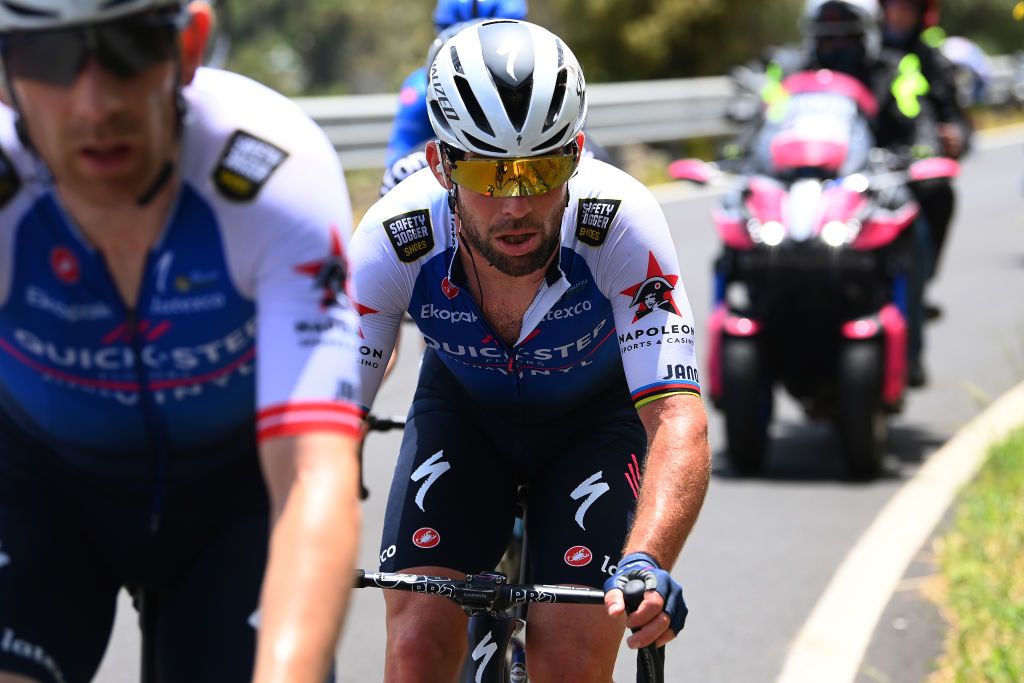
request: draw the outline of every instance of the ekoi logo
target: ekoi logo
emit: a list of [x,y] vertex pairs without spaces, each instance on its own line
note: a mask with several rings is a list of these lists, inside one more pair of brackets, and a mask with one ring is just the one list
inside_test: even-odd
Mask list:
[[436,547],[440,541],[440,536],[438,532],[432,528],[424,527],[417,530],[413,535],[412,540],[414,545],[422,549],[428,549]]
[[571,547],[567,550],[564,556],[565,563],[572,567],[579,568],[586,566],[592,561],[593,555],[589,548],[581,545]]

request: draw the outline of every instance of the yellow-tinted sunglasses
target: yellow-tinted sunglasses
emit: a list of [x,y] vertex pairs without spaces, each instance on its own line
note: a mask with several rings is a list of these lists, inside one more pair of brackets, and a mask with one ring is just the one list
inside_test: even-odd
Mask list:
[[456,184],[477,193],[490,197],[512,197],[541,195],[555,189],[568,181],[576,169],[578,162],[577,154],[565,154],[513,159],[474,158],[454,161],[450,173],[451,180]]

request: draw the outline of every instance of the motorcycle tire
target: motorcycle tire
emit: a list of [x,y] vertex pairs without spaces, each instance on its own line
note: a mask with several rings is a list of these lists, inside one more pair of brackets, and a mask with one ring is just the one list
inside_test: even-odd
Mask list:
[[866,480],[876,477],[881,469],[884,443],[886,438],[887,424],[882,398],[883,357],[881,345],[873,343],[856,342],[844,345],[840,350],[838,368],[838,387],[835,418],[836,429],[840,444],[840,451],[845,461],[848,473],[855,479]]
[[729,463],[737,474],[745,476],[756,474],[762,470],[768,445],[768,431],[772,409],[772,388],[765,369],[760,346],[756,339],[742,338],[724,338],[722,344],[722,393],[721,406],[725,419]]

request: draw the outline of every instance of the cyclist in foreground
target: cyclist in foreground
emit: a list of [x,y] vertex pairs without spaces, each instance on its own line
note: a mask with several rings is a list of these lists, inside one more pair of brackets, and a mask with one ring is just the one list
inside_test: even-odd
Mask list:
[[[335,152],[320,130],[288,100],[240,76],[199,67],[211,20],[208,6],[169,0],[25,0],[0,4],[0,48],[9,88],[0,115],[0,682],[84,683],[93,677],[107,646],[120,587],[135,586],[161,597],[155,636],[160,680],[173,682],[322,681],[327,677],[345,602],[359,526],[354,448],[359,426],[356,315],[344,292],[344,243],[351,221],[347,192]],[[260,624],[258,665],[255,673],[257,620]]]
[[[363,405],[371,406],[405,310],[415,319],[427,344],[389,499],[381,549],[381,569],[455,577],[495,567],[511,534],[517,485],[528,484],[531,582],[606,586],[608,608],[538,605],[531,607],[527,648],[531,679],[610,680],[625,620],[620,590],[627,576],[640,575],[652,590],[629,622],[631,647],[667,643],[682,629],[686,611],[680,587],[668,573],[699,513],[709,480],[710,457],[695,358],[693,321],[664,215],[650,192],[630,176],[600,161],[581,158],[586,102],[584,75],[570,49],[552,33],[524,21],[494,20],[471,25],[444,44],[431,68],[428,106],[437,141],[427,144],[428,168],[414,174],[369,210],[353,238],[352,258],[363,342],[375,361],[363,362]],[[465,654],[466,615],[453,605],[430,597],[388,592],[386,681],[451,681]]]

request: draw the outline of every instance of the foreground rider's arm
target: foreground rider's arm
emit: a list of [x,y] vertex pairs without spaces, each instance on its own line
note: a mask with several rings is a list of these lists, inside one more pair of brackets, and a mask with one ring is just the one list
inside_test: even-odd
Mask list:
[[291,148],[273,188],[260,229],[251,231],[252,283],[246,283],[256,302],[257,433],[262,468],[272,504],[269,551],[262,588],[254,681],[261,683],[323,683],[330,670],[350,586],[361,522],[357,502],[358,478],[355,449],[365,411],[359,403],[359,321],[348,280],[347,240],[351,230],[351,213],[344,177],[333,146],[311,120],[307,145]]
[[360,528],[360,510],[357,492],[358,476],[354,438],[329,432],[314,432],[299,436],[270,439],[261,446],[261,461],[272,499],[274,524],[261,601],[260,645],[254,682],[320,683],[327,677],[346,606],[349,582],[343,580],[352,573]]
[[[701,399],[695,396],[674,395],[644,406],[638,411],[648,434],[649,444],[645,470],[634,522],[623,553],[625,559],[633,553],[644,553],[654,560],[659,568],[670,569],[675,562],[689,533],[697,519],[709,484],[711,457],[707,434],[707,419]],[[677,635],[670,627],[670,617],[664,610],[666,601],[658,592],[648,591],[638,611],[629,617],[628,626],[639,630],[628,639],[630,647],[642,647],[652,643],[663,645]]]
[[663,212],[649,191],[639,186],[628,190],[629,206],[624,200],[605,242],[606,255],[596,275],[613,308],[621,358],[634,404],[647,432],[648,445],[634,521],[615,574],[605,584],[606,602],[613,617],[625,611],[620,590],[631,575],[643,578],[648,588],[641,606],[627,621],[628,627],[640,630],[627,641],[634,648],[656,642],[663,645],[682,629],[686,614],[680,585],[668,574],[698,516],[710,478],[710,451],[707,439],[707,421],[700,392],[693,313],[688,301],[676,251]]

